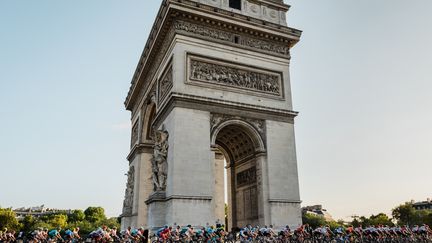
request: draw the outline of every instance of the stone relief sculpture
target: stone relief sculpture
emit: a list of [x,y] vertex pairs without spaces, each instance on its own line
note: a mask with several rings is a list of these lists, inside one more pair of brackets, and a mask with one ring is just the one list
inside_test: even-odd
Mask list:
[[215,29],[208,28],[204,26],[199,25],[183,21],[176,21],[174,24],[175,29],[178,30],[193,33],[198,35],[226,41],[231,41],[234,39],[234,35],[232,33]]
[[240,42],[235,42],[235,36],[238,36],[238,33],[234,33],[205,26],[199,24],[182,21],[177,21],[174,23],[174,27],[177,31],[181,31],[204,37],[210,38],[218,40],[223,41],[234,43],[256,49],[270,52],[275,53],[286,56],[290,57],[290,49],[288,44],[284,44],[280,43],[267,41],[262,39],[258,39],[244,34],[239,38]]
[[131,137],[131,146],[133,146],[136,141],[137,143],[138,137],[138,132],[139,128],[138,126],[138,122],[136,122],[133,126],[131,134],[132,134]]
[[131,166],[127,174],[128,178],[126,186],[124,203],[123,210],[123,214],[128,214],[128,215],[132,214],[133,202],[134,189],[135,171],[134,166]]
[[170,66],[165,72],[164,76],[161,79],[159,85],[159,99],[160,101],[167,95],[173,84],[172,66]]
[[190,75],[191,79],[215,84],[219,84],[236,87],[249,89],[250,90],[258,91],[280,96],[281,92],[280,75],[272,74],[244,69],[207,62],[199,60],[191,59],[190,66]]
[[154,140],[155,138],[154,152],[153,156],[151,160],[152,166],[152,178],[154,186],[154,191],[165,191],[166,187],[167,175],[167,163],[168,147],[169,147],[168,143],[168,139],[169,135],[167,131],[157,130],[155,134]]

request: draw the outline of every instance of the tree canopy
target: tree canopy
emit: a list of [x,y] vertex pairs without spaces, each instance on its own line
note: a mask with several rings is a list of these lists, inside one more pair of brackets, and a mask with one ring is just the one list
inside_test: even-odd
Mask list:
[[107,218],[104,209],[101,207],[88,207],[85,211],[79,210],[74,210],[70,212],[66,211],[58,212],[44,215],[39,217],[35,217],[28,215],[19,221],[17,220],[15,212],[10,209],[0,209],[0,231],[7,229],[9,230],[29,232],[38,228],[51,229],[60,229],[64,230],[79,227],[81,233],[86,234],[103,225],[113,228],[119,228],[120,226],[118,218]]
[[415,210],[412,203],[411,202],[407,202],[407,203],[400,205],[392,210],[392,215],[399,225],[411,225],[409,226],[416,225],[427,224],[432,227],[432,210]]

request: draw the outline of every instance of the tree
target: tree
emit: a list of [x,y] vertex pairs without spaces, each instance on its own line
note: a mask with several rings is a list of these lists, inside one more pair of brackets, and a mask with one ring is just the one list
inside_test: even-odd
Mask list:
[[95,223],[100,222],[106,219],[105,213],[103,208],[101,207],[88,207],[84,212],[85,216],[85,220],[89,221],[91,223]]
[[1,209],[0,207],[0,230],[5,230],[5,229],[17,231],[19,230],[21,226],[17,219],[16,220],[16,216],[15,212],[10,209]]
[[320,226],[326,225],[327,223],[324,218],[324,217],[316,215],[311,214],[309,213],[305,213],[302,218],[303,220],[303,224],[309,224],[312,228],[316,228]]
[[111,218],[107,219],[106,219],[102,221],[101,220],[101,225],[103,225],[108,226],[106,227],[113,229],[111,228],[115,228],[119,229],[120,227],[120,225],[118,221],[118,218],[114,217]]
[[383,213],[380,213],[376,215],[372,215],[369,220],[371,225],[383,225],[392,226],[394,225],[392,221],[387,215]]
[[36,220],[33,216],[29,215],[25,216],[21,223],[22,223],[22,231],[27,232],[29,232],[35,229],[36,221]]
[[328,221],[327,224],[330,228],[332,230],[334,230],[339,227],[344,227],[344,222],[341,220],[336,221],[332,220],[333,221]]
[[82,221],[84,221],[86,216],[82,210],[73,210],[71,214],[68,215],[68,222],[70,223],[74,223]]
[[413,225],[415,220],[415,210],[412,204],[412,203],[407,202],[407,203],[401,205],[397,207],[392,210],[392,215],[397,221],[399,225]]
[[362,226],[362,223],[360,221],[358,216],[354,216],[352,217],[353,219],[351,223],[352,226],[356,228]]
[[50,217],[47,223],[48,223],[54,228],[60,228],[64,229],[67,225],[67,223],[68,217],[66,215],[62,214],[55,214],[51,216]]

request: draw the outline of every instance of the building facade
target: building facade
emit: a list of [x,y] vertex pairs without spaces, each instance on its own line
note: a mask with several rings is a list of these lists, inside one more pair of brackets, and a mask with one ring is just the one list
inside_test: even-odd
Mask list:
[[413,205],[414,209],[419,210],[432,210],[432,200],[428,198],[426,201],[418,202],[414,202]]
[[[155,229],[164,225],[188,225],[201,226],[227,220],[228,228],[245,226],[246,224],[273,225],[278,228],[289,224],[294,227],[301,224],[301,213],[294,130],[294,119],[297,115],[292,106],[289,68],[291,59],[290,50],[299,40],[302,31],[287,27],[286,16],[289,7],[280,0],[163,0],[158,14],[134,76],[125,103],[127,110],[131,111],[132,131],[128,178],[122,216],[122,227],[147,227]],[[228,205],[228,215],[225,215],[225,200]],[[224,182],[224,172],[227,176],[227,183]],[[225,189],[229,197],[224,199]]]

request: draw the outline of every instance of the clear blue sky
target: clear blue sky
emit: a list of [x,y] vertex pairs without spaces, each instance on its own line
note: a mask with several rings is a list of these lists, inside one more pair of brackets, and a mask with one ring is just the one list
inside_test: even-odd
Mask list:
[[[343,0],[289,0],[292,7],[288,16],[289,25],[304,30],[302,41],[294,48],[291,68],[294,106],[300,113],[296,125],[297,149],[303,205],[322,204],[337,218],[345,218],[353,214],[366,215],[383,211],[387,213],[398,204],[411,199],[422,200],[432,196],[431,186],[432,156],[432,58],[432,14],[432,1],[426,0]],[[129,127],[129,112],[125,111],[123,104],[134,71],[160,3],[154,0],[91,0],[60,1],[56,0],[20,1],[2,0],[0,7],[0,206],[13,207],[42,205],[59,208],[84,208],[90,205],[104,206],[110,216],[117,216],[121,211],[125,185],[130,134]]]

